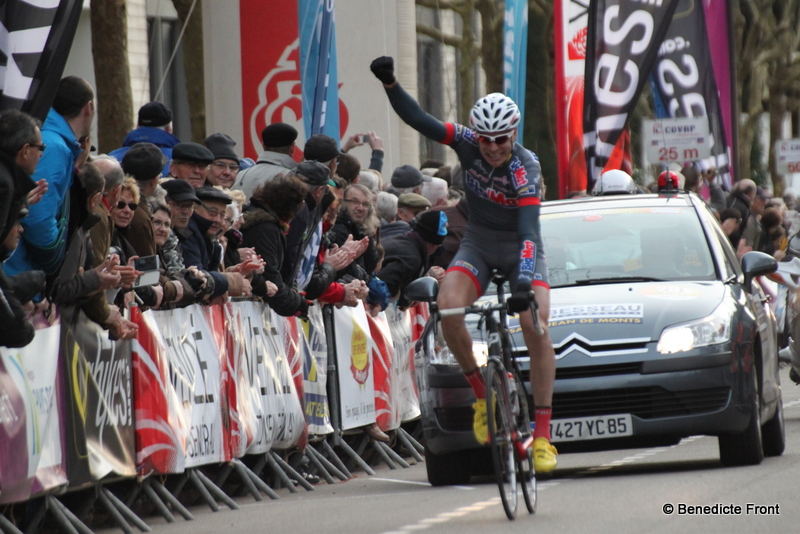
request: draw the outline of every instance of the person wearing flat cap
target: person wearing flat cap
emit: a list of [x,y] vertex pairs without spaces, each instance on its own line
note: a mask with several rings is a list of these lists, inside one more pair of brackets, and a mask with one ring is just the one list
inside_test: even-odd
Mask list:
[[197,199],[196,208],[185,228],[175,231],[180,242],[185,268],[193,266],[207,273],[207,277],[213,280],[213,289],[204,296],[208,299],[220,297],[228,293],[232,296],[239,296],[249,292],[249,285],[239,273],[227,273],[219,272],[222,261],[223,250],[216,239],[217,234],[219,233],[227,204],[231,203],[231,198],[221,190],[211,186],[200,187],[190,192],[170,184],[177,180],[170,180],[161,185],[168,191],[167,200],[180,198],[184,202],[192,201],[191,194]]
[[128,228],[127,239],[138,256],[148,256],[156,254],[156,248],[154,232],[148,198],[153,195],[158,186],[158,181],[162,174],[165,157],[159,148],[151,143],[137,143],[128,150],[122,160],[121,164],[123,172],[136,180],[140,191],[140,199]]
[[260,155],[255,165],[241,171],[237,175],[233,188],[244,192],[248,202],[256,189],[278,175],[294,169],[298,163],[291,157],[296,148],[295,142],[299,132],[289,124],[281,123],[275,123],[267,126],[261,132],[262,145],[264,150]]
[[399,196],[405,193],[412,193],[421,194],[422,190],[422,183],[431,181],[431,177],[422,174],[420,170],[410,165],[402,165],[395,169],[391,177],[391,187],[388,191]]
[[404,193],[398,197],[398,207],[396,221],[381,226],[381,238],[387,238],[403,234],[411,230],[414,221],[417,215],[431,208],[431,203],[424,197],[416,193]]
[[121,162],[128,150],[136,144],[142,142],[152,143],[158,147],[165,157],[162,173],[166,177],[169,173],[169,163],[172,158],[172,150],[180,141],[172,132],[173,112],[161,102],[155,101],[144,104],[138,111],[138,126],[127,134],[120,148],[110,152],[109,155]]
[[[427,273],[430,268],[430,256],[440,247],[448,233],[447,226],[447,215],[440,211],[426,211],[417,216],[413,229],[405,234],[392,237],[382,241],[385,253],[382,267],[377,276],[386,283],[393,299],[400,297],[403,289],[406,285]],[[402,299],[400,305],[408,305]]]
[[176,145],[173,149],[172,159],[170,163],[170,175],[175,178],[187,181],[196,189],[206,185],[206,180],[207,168],[215,159],[213,153],[206,147],[197,143],[189,142],[183,142]]
[[222,133],[216,133],[206,138],[205,143],[206,147],[211,151],[215,159],[208,167],[207,178],[208,182],[212,185],[220,186],[224,188],[231,188],[235,182],[239,168],[239,157],[236,153],[234,148],[236,143],[229,135]]

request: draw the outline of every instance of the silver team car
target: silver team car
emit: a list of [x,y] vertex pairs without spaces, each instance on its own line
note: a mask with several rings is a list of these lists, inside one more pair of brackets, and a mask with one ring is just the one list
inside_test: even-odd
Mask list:
[[[764,457],[783,454],[784,431],[775,318],[755,277],[775,271],[777,263],[765,254],[750,252],[739,261],[715,217],[698,196],[681,192],[612,196],[544,203],[541,222],[551,287],[550,333],[555,349],[557,364],[551,435],[560,452],[640,447],[673,444],[690,435],[718,435],[721,462],[726,465],[759,464]],[[430,482],[435,485],[466,483],[479,468],[485,452],[472,437],[472,391],[446,347],[435,339],[431,323],[415,352]],[[509,324],[523,374],[528,377],[529,357],[514,317]],[[472,323],[475,355],[485,359],[486,343],[478,324]]]

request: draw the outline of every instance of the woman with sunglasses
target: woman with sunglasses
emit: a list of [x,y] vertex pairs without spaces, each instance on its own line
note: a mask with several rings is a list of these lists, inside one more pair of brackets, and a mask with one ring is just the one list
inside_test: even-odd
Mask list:
[[[550,302],[547,270],[540,232],[539,215],[542,187],[540,165],[535,155],[516,142],[521,116],[516,104],[509,98],[499,93],[492,93],[478,100],[470,114],[469,126],[442,122],[428,114],[400,85],[395,77],[393,58],[384,56],[374,60],[369,68],[383,84],[392,106],[403,121],[431,140],[450,146],[457,154],[462,168],[468,208],[468,221],[464,237],[442,283],[438,304],[443,309],[472,305],[484,291],[495,269],[501,271],[512,284],[512,295],[508,301],[508,310],[519,313],[524,338],[531,357],[531,380],[535,402],[534,465],[537,472],[551,472],[556,466],[556,450],[550,443],[549,428],[555,367],[555,356],[547,328]],[[441,319],[445,339],[475,393],[473,429],[478,442],[485,443],[489,440],[486,416],[485,385],[472,350],[472,341],[463,316],[452,316]],[[536,334],[530,310],[530,293],[535,293],[543,334]]]

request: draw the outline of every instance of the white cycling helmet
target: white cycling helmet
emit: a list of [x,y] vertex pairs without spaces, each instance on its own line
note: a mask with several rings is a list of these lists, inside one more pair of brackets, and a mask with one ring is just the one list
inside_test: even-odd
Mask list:
[[600,178],[594,189],[594,194],[598,196],[604,195],[633,194],[637,193],[637,187],[630,175],[623,171],[618,169],[613,169],[603,173]]
[[491,93],[477,101],[470,114],[470,125],[472,129],[480,133],[492,134],[509,131],[514,129],[519,125],[520,119],[520,112],[513,100],[501,93]]

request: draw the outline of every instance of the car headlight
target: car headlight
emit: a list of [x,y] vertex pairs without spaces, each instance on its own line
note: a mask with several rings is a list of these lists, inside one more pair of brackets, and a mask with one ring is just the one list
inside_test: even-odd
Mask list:
[[[441,347],[437,347],[431,360],[431,363],[435,364],[452,365],[459,365],[455,357],[446,345]],[[478,366],[482,366],[486,365],[488,358],[488,344],[484,341],[473,341],[473,354],[476,359]]]
[[667,328],[661,334],[657,347],[658,353],[667,354],[687,351],[699,347],[728,342],[731,336],[731,323],[734,310],[731,302],[723,301],[714,311],[711,315],[701,319]]

